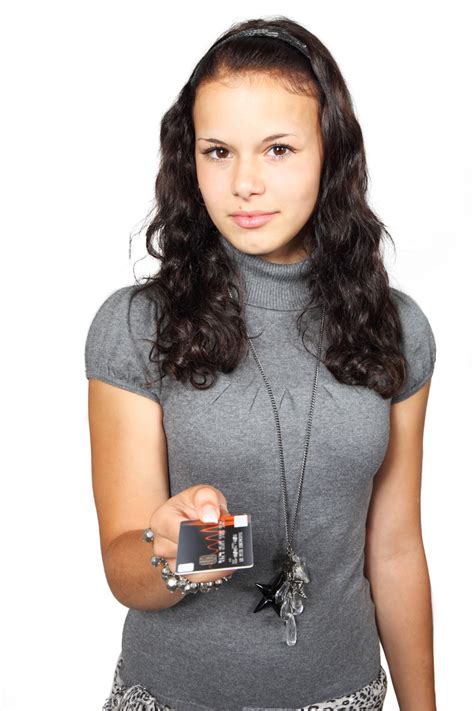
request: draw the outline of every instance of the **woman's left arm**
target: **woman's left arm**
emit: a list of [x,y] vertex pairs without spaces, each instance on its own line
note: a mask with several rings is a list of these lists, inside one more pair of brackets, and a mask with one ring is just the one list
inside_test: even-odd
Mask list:
[[433,647],[433,628],[430,581],[422,537],[420,504],[424,425],[430,385],[430,380],[420,390],[410,397],[391,406],[390,421],[390,440],[383,463],[376,475],[367,519],[365,557],[365,573],[370,582],[378,629],[400,710],[405,711],[436,711]]

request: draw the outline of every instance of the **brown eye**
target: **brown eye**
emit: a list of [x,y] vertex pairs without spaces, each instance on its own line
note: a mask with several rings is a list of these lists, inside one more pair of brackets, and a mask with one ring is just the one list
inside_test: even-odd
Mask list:
[[[229,152],[222,146],[215,146],[210,148],[203,152],[203,154],[207,157],[215,151],[220,151]],[[219,158],[210,158],[210,160],[219,160]],[[221,155],[220,157],[226,157]]]
[[[215,162],[220,162],[228,157],[221,153],[216,157],[211,157],[211,154],[218,152],[223,152],[227,154],[229,153],[228,149],[222,146],[213,146],[203,151],[203,155],[208,159]],[[275,149],[284,149],[285,152],[278,155],[273,156],[274,160],[279,160],[284,159],[290,155],[290,153],[295,153],[294,149],[290,146],[286,144],[274,144],[269,147],[268,151],[271,151]]]
[[[283,148],[285,151],[288,151],[288,146],[272,146],[270,150],[272,150],[275,148]],[[278,156],[278,154],[274,157],[279,158],[283,158],[286,156],[286,152],[282,155],[281,152]]]

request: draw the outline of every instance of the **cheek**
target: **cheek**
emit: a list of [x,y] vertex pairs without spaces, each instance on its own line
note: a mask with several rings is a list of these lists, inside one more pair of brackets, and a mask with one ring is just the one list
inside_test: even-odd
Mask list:
[[214,166],[198,165],[196,171],[199,186],[205,202],[209,205],[213,205],[220,202],[225,192],[225,181],[217,178],[215,169],[213,170]]
[[319,172],[312,163],[307,163],[303,164],[295,162],[277,177],[274,186],[283,201],[291,204],[300,206],[307,203],[314,203],[319,187]]

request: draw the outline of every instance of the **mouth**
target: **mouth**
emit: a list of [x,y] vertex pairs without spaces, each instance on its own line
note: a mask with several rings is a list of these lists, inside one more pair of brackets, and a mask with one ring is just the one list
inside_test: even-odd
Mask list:
[[241,212],[232,214],[231,216],[235,223],[241,227],[246,228],[254,228],[262,226],[270,221],[278,212],[269,213],[259,212],[247,213]]

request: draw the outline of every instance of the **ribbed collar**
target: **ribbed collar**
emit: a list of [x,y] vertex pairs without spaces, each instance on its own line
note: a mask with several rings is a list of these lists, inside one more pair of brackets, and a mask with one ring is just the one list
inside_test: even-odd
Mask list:
[[311,269],[310,257],[299,262],[291,264],[278,264],[241,251],[229,242],[220,232],[219,240],[231,259],[236,264],[243,279],[246,295],[244,299],[245,303],[265,308],[279,310],[295,310],[303,307],[310,301],[310,290],[307,284],[307,277]]

